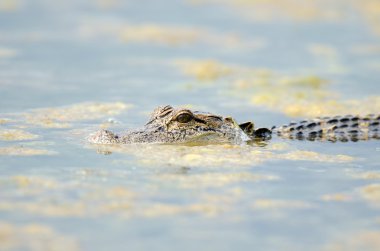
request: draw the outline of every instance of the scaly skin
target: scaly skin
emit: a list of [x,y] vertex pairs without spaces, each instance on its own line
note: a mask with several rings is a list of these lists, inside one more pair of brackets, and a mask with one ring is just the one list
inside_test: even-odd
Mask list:
[[119,136],[107,130],[102,130],[89,137],[89,141],[93,143],[107,144],[122,143],[120,144],[141,143],[195,143],[199,144],[216,143],[229,143],[240,144],[250,139],[234,120],[229,117],[225,117],[181,108],[175,109],[170,106],[163,106],[155,109],[151,115],[147,124],[141,129],[128,132],[124,135]]
[[311,120],[304,120],[299,122],[272,128],[272,132],[283,138],[316,141],[314,140],[323,141],[329,141],[333,142],[340,141],[344,142],[349,141],[354,141],[374,139],[380,139],[380,115],[371,114],[366,116],[354,116],[350,115],[318,118]]
[[379,139],[380,131],[380,115],[354,116],[342,116],[318,118],[311,120],[306,120],[278,127],[272,127],[272,131],[266,128],[260,128],[255,130],[253,122],[247,122],[239,125],[230,117],[226,117],[180,108],[176,109],[168,105],[156,108],[151,115],[149,121],[142,129],[138,130],[130,131],[123,135],[117,135],[107,130],[102,130],[92,135],[88,138],[90,142],[101,144],[121,144],[144,143],[187,143],[204,144],[227,143],[238,144],[255,140],[265,140],[270,139],[273,134],[283,138],[289,139],[329,141],[333,142],[340,141],[353,141],[375,139]]

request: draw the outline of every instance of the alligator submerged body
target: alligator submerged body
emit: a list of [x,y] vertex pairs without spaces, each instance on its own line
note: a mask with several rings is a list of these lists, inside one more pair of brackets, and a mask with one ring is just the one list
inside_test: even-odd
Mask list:
[[273,133],[283,138],[316,141],[314,140],[335,142],[338,141],[342,141],[342,142],[375,139],[380,139],[380,115],[369,114],[365,116],[354,116],[350,115],[329,117],[320,117],[310,120],[304,120],[297,123],[293,122],[287,125],[272,128]]
[[364,116],[352,116],[352,115],[329,117],[320,117],[310,120],[304,120],[277,127],[255,129],[253,121],[239,124],[231,117],[225,117],[209,113],[194,111],[183,108],[175,108],[168,105],[156,108],[151,115],[149,120],[143,128],[127,132],[122,135],[118,135],[108,130],[101,130],[89,136],[88,140],[92,143],[105,144],[160,143],[198,143],[202,144],[225,143],[241,144],[245,142],[261,140],[267,140],[276,135],[282,138],[315,141],[328,141],[333,142],[340,141],[344,142],[349,141],[355,141],[375,139],[380,139],[380,115],[371,114]]

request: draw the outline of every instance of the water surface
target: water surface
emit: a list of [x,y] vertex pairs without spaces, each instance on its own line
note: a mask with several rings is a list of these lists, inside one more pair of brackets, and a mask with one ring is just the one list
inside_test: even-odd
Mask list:
[[239,123],[251,120],[259,127],[278,125],[297,119],[340,114],[380,113],[380,27],[379,2],[374,0],[294,1],[220,1],[208,0],[186,1],[119,1],[115,0],[83,1],[2,0],[0,5],[0,245],[2,250],[146,250],[162,247],[168,250],[376,250],[380,247],[380,199],[379,140],[341,143],[294,141],[275,138],[263,145],[221,145],[199,146],[155,145],[109,147],[89,145],[84,138],[90,133],[104,127],[119,131],[144,125],[151,110],[158,105],[184,105],[191,108],[234,117]]

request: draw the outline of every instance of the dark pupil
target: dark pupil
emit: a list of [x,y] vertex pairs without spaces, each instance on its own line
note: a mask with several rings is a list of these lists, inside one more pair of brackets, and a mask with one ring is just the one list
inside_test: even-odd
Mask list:
[[177,121],[181,123],[186,123],[192,120],[192,116],[189,114],[182,114],[177,117]]

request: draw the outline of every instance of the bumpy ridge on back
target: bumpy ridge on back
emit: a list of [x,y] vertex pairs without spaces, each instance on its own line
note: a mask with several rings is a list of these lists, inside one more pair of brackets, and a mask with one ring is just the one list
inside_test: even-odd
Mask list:
[[354,116],[350,115],[330,117],[318,117],[314,119],[297,122],[293,122],[279,127],[272,127],[272,133],[277,135],[283,138],[292,139],[316,141],[329,141],[334,142],[339,141],[343,142],[352,141],[354,142],[362,140],[376,139],[380,139],[380,115],[370,114],[366,116]]

